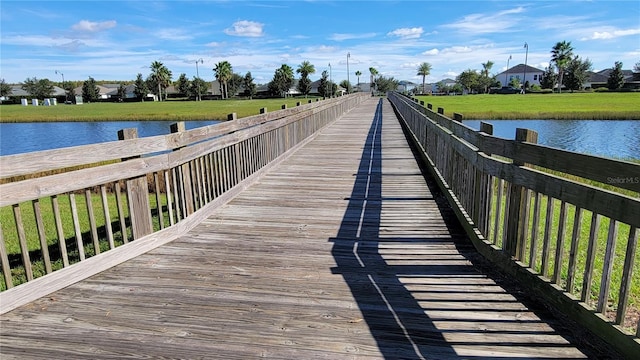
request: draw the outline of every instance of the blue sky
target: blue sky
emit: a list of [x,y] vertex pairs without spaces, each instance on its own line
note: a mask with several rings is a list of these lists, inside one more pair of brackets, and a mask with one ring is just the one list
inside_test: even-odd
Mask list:
[[[134,80],[138,72],[147,77],[151,61],[161,61],[172,71],[174,81],[183,72],[191,79],[197,72],[207,81],[212,80],[214,63],[225,60],[230,62],[235,72],[243,75],[250,70],[258,83],[267,83],[272,77],[275,69],[284,63],[296,68],[302,61],[309,60],[317,70],[311,77],[314,81],[331,65],[333,81],[347,80],[347,56],[349,52],[349,79],[355,84],[357,70],[362,71],[361,82],[368,82],[370,66],[376,68],[380,74],[419,83],[422,77],[415,75],[420,62],[429,62],[433,67],[427,82],[436,82],[445,78],[453,78],[466,69],[480,69],[487,60],[495,62],[492,71],[495,75],[505,70],[510,56],[509,66],[525,62],[525,41],[529,46],[527,64],[543,69],[550,62],[550,50],[556,42],[566,40],[572,43],[575,55],[592,60],[594,71],[612,67],[615,61],[622,61],[625,69],[631,69],[640,59],[640,0],[608,1],[544,1],[539,0],[519,1],[265,1],[48,1],[0,0],[0,77],[13,84],[32,77],[62,80],[56,69],[68,80],[86,80],[90,75],[97,80]],[[198,58],[204,60],[195,69]]]

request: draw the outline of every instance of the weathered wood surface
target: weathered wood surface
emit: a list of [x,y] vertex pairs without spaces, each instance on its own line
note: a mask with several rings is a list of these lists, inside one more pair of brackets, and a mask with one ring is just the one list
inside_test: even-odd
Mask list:
[[571,345],[566,336],[471,263],[475,254],[450,212],[425,182],[388,103],[376,110],[376,100],[370,99],[321,132],[318,137],[183,237],[95,276],[0,316],[0,352],[3,359],[54,358],[201,358],[246,359],[262,357],[287,359],[338,358],[436,359],[457,358],[585,358],[587,351]]

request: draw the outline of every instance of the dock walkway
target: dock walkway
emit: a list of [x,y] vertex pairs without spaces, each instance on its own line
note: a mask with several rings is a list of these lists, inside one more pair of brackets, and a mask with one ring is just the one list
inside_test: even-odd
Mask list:
[[92,359],[123,358],[243,359],[266,358],[291,359],[443,359],[586,358],[586,351],[570,343],[571,336],[541,318],[539,314],[473,264],[474,252],[451,212],[425,178],[406,141],[401,127],[388,101],[371,98],[320,132],[317,137],[221,208],[185,236],[120,265],[8,313],[0,317],[0,351],[2,358]]

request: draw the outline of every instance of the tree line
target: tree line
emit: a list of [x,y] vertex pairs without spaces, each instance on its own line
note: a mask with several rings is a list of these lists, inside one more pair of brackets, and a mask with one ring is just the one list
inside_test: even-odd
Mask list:
[[[584,85],[589,78],[589,72],[593,69],[591,61],[587,58],[583,59],[574,53],[574,49],[570,42],[566,41],[556,42],[551,50],[550,65],[546,67],[540,81],[539,89],[536,89],[537,85],[530,85],[527,79],[523,85],[519,78],[514,77],[507,84],[503,84],[495,75],[490,75],[490,71],[495,63],[491,60],[481,64],[483,69],[479,71],[470,69],[463,71],[457,76],[455,85],[448,85],[441,81],[437,83],[438,91],[461,93],[466,90],[470,93],[488,93],[491,88],[507,86],[517,89],[527,90],[556,89],[559,93],[564,88],[571,91],[578,90],[584,90]],[[624,75],[622,69],[623,63],[616,60],[608,78],[607,85],[608,90],[620,90],[624,85]],[[422,87],[415,89],[423,94],[427,93],[425,86],[425,78],[430,74],[431,65],[426,62],[419,65],[417,75],[422,76]],[[633,68],[634,80],[640,80],[640,61]]]
[[[563,88],[571,90],[582,90],[592,68],[592,64],[588,57],[584,59],[575,54],[571,42],[562,41],[555,44],[551,50],[550,65],[546,67],[541,77],[540,89],[556,89],[560,93]],[[161,61],[153,61],[150,66],[150,72],[146,78],[139,72],[133,82],[135,99],[142,102],[150,93],[161,101],[168,99],[167,88],[173,84],[180,95],[201,101],[202,95],[209,95],[210,83],[195,75],[191,80],[183,72],[174,83],[173,74]],[[506,86],[525,90],[537,90],[537,85],[531,86],[528,81],[521,85],[519,78],[512,78],[506,85],[489,72],[495,63],[489,60],[483,64],[480,71],[468,69],[456,76],[456,85],[448,85],[441,81],[437,85],[439,92],[454,92],[487,93],[492,88]],[[300,75],[296,88],[305,97],[309,95],[312,89],[312,82],[308,76],[316,72],[315,66],[308,61],[303,61],[295,70],[287,64],[283,64],[275,70],[272,80],[267,84],[268,94],[274,97],[286,97],[295,82],[294,72]],[[244,89],[242,95],[250,99],[257,95],[257,86],[251,72],[241,75],[234,72],[231,64],[227,60],[216,63],[212,70],[219,85],[220,98],[227,99],[234,96]],[[53,96],[55,83],[47,79],[38,79],[34,77],[25,79],[21,87],[33,97],[41,99]],[[344,80],[338,85],[331,80],[329,74],[326,70],[321,73],[318,89],[318,94],[323,97],[335,96],[340,85],[348,93],[355,91],[349,80]],[[400,82],[392,77],[380,76],[375,68],[369,67],[371,92],[384,93],[398,88]],[[609,75],[607,86],[611,91],[622,88],[624,84],[623,63],[616,61]],[[100,97],[98,83],[90,76],[86,81],[82,82],[82,97],[85,102],[97,101]],[[417,68],[417,75],[422,77],[422,86],[413,90],[424,94],[427,93],[425,81],[433,68],[429,63],[424,62]],[[68,98],[74,98],[78,81],[67,81],[62,84]],[[11,96],[11,86],[0,78],[0,96]],[[124,99],[126,95],[126,86],[123,82],[117,90],[117,98]],[[634,80],[640,80],[640,61],[634,65]],[[355,73],[359,85],[362,74],[358,69]]]
[[[149,65],[150,73],[145,77],[140,72],[134,81],[122,82],[117,90],[117,99],[125,99],[128,85],[133,85],[133,93],[136,100],[143,101],[150,95],[154,95],[160,102],[168,98],[167,88],[173,84],[180,95],[196,100],[201,100],[202,96],[209,94],[213,84],[196,75],[190,80],[185,73],[180,74],[177,80],[173,82],[173,72],[160,61],[154,61]],[[294,86],[296,72],[300,77],[295,88],[306,98],[312,91],[312,82],[309,77],[316,72],[315,66],[308,61],[303,61],[295,70],[287,64],[283,64],[275,70],[272,80],[267,84],[268,95],[275,97],[286,97]],[[243,75],[234,72],[231,64],[227,60],[216,63],[212,70],[219,87],[220,98],[227,99],[234,96],[243,88],[242,95],[250,99],[257,94],[257,85],[250,71]],[[76,95],[81,95],[84,102],[94,102],[100,99],[100,92],[97,81],[92,77],[82,82],[74,81],[67,81],[62,83],[66,98],[74,99]],[[55,83],[47,79],[38,79],[34,77],[26,79],[20,86],[32,97],[41,99],[53,97]],[[341,86],[349,94],[354,91],[354,87],[346,79],[337,84],[330,78],[330,74],[326,70],[321,73],[317,93],[323,97],[330,97],[335,95]],[[391,77],[381,77],[375,68],[370,67],[370,89],[381,93],[396,89],[399,82]],[[0,79],[0,96],[11,96],[11,86],[5,83],[4,79]],[[359,83],[362,72],[358,70],[355,74],[358,78]],[[81,85],[81,94],[77,94],[75,89]]]

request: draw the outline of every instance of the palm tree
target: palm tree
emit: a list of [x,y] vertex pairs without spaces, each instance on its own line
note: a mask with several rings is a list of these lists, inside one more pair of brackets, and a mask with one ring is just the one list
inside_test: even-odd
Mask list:
[[315,73],[315,67],[310,62],[305,60],[300,64],[296,70],[297,73],[301,74],[301,80],[300,78],[298,89],[304,94],[306,98],[311,89],[311,82],[308,78],[309,74]]
[[160,72],[160,76],[161,86],[165,93],[165,101],[168,95],[166,90],[169,86],[171,84],[172,74],[172,73],[167,67],[163,66]]
[[308,75],[315,73],[315,67],[310,62],[305,60],[300,64],[296,70],[297,73],[301,74],[302,77],[308,77]]
[[482,75],[488,77],[491,69],[494,64],[495,63],[489,60],[485,63],[482,63],[483,70],[482,71]]
[[423,62],[418,68],[418,70],[417,75],[422,76],[422,94],[426,93],[425,92],[425,82],[426,76],[428,76],[429,75],[432,68],[431,64],[427,63],[428,62]]
[[373,93],[374,84],[375,86],[374,80],[375,82],[375,76],[379,75],[378,74],[378,72],[374,67],[370,67],[369,69],[370,73],[370,86]]
[[227,61],[221,61],[215,65],[214,71],[216,80],[218,80],[221,85],[221,95],[223,99],[228,97],[228,90],[227,83],[231,78],[232,74],[232,68],[231,64]]
[[572,59],[573,55],[573,47],[571,46],[571,42],[564,41],[556,43],[551,52],[552,55],[551,62],[556,64],[558,71],[558,90],[560,94],[561,89],[563,82],[563,73],[566,66],[568,62]]
[[359,88],[360,81],[359,79],[362,74],[361,71],[360,72],[359,70],[355,72],[355,74],[357,77],[357,84]]
[[271,93],[275,95],[279,95],[285,98],[294,81],[294,70],[290,66],[286,64],[282,64],[282,66],[275,71],[274,76],[272,80],[268,86]]
[[162,101],[162,93],[161,89],[170,81],[171,76],[171,72],[165,67],[163,63],[158,61],[152,62],[150,67],[151,69],[151,76],[153,80],[156,84],[158,88],[158,97],[159,101]]
[[487,93],[490,85],[489,74],[493,65],[495,63],[489,60],[485,63],[481,63],[483,68],[481,72],[482,77],[482,81],[485,82],[485,93]]

